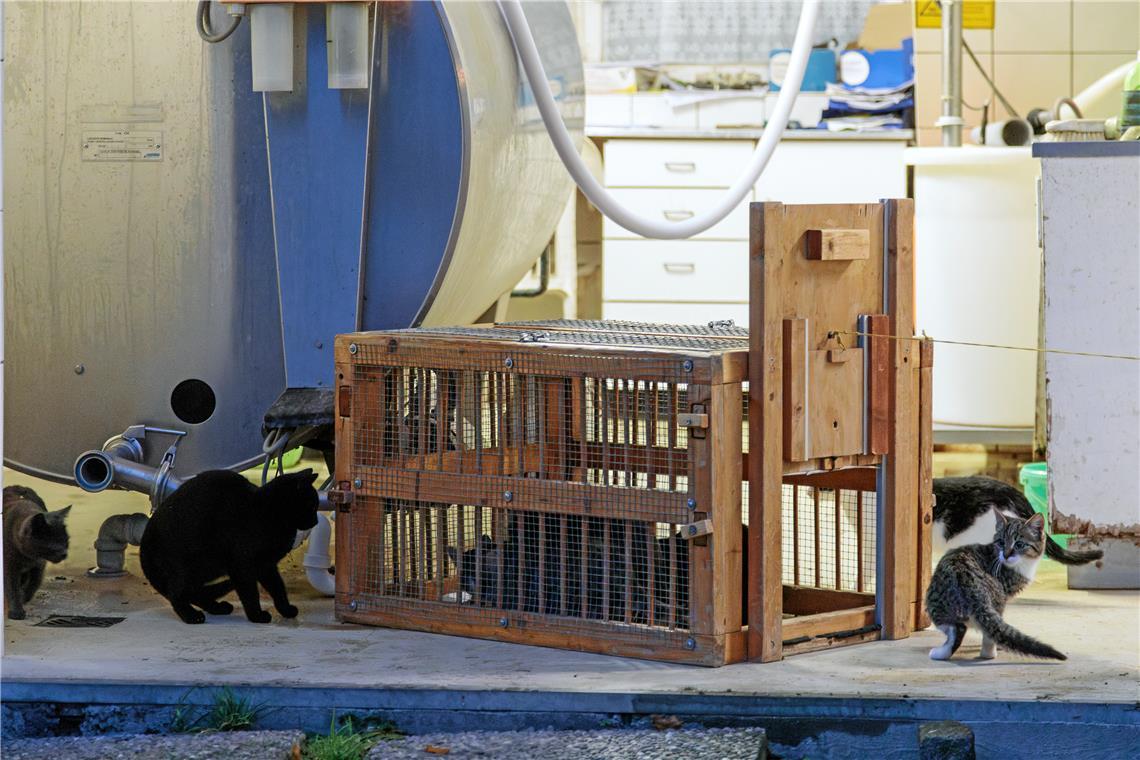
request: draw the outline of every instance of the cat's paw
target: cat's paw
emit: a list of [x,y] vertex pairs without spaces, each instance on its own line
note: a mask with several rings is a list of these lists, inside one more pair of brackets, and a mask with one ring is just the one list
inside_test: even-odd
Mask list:
[[228,615],[232,613],[234,609],[233,605],[231,603],[224,601],[217,601],[204,608],[206,612],[212,615]]
[[269,612],[262,610],[258,610],[247,614],[247,618],[250,622],[257,623],[269,623],[271,620],[271,616]]
[[995,658],[996,654],[996,650],[994,648],[987,651],[984,647],[978,654],[978,659],[983,660],[991,660]]
[[204,623],[206,619],[204,613],[195,609],[184,613],[179,613],[180,617],[184,623],[191,624],[200,624]]
[[949,647],[942,646],[944,647],[936,647],[930,650],[929,655],[930,659],[940,661],[949,660],[952,654]]
[[22,620],[26,618],[26,612],[22,609],[9,609],[7,616],[8,618],[14,620]]
[[299,613],[299,609],[295,606],[291,604],[277,605],[276,608],[281,615],[285,618],[291,619],[297,617]]

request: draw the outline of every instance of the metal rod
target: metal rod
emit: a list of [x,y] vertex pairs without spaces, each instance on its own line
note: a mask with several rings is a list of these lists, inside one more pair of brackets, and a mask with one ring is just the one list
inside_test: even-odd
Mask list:
[[941,0],[943,41],[942,58],[942,82],[941,115],[935,124],[942,129],[942,145],[948,147],[960,147],[962,143],[962,44],[962,0]]

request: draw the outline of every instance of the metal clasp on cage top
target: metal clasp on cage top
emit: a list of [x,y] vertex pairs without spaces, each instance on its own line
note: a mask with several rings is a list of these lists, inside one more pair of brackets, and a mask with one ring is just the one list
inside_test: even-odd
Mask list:
[[327,493],[328,502],[336,507],[338,512],[345,513],[349,512],[353,501],[354,495],[352,488],[352,484],[348,481],[341,481],[337,483],[335,488],[330,488]]
[[735,321],[732,319],[727,319],[723,320],[715,320],[708,322],[707,329],[726,329],[735,327]]

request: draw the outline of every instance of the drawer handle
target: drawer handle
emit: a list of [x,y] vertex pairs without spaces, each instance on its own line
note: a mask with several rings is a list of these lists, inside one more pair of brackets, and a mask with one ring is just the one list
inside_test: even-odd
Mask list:
[[671,221],[680,221],[689,219],[695,216],[694,211],[682,210],[663,210],[663,214],[665,218]]
[[668,171],[680,173],[690,173],[695,172],[696,166],[695,162],[665,162],[665,166]]
[[669,263],[667,262],[663,265],[666,272],[674,274],[691,274],[695,272],[695,263]]

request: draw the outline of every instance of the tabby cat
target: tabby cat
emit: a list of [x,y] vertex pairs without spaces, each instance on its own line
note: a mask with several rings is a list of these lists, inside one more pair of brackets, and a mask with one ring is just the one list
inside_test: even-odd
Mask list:
[[7,486],[3,490],[4,597],[10,619],[19,620],[26,618],[25,604],[29,603],[42,582],[46,563],[60,563],[67,557],[69,538],[65,522],[71,506],[49,512],[44,502],[32,489],[21,486]]
[[951,550],[942,557],[932,575],[926,597],[926,608],[933,622],[947,636],[945,644],[930,650],[930,658],[937,660],[947,660],[959,649],[969,623],[981,629],[983,637],[980,659],[993,659],[997,644],[1014,652],[1036,657],[1065,660],[1065,654],[1017,630],[1001,619],[1006,603],[1032,581],[1038,563],[1045,551],[1044,516],[1035,514],[1027,519],[1005,516],[995,509],[996,530],[990,543],[965,545]]
[[297,532],[315,527],[317,521],[318,493],[312,485],[317,476],[310,468],[300,472],[281,475],[258,489],[241,475],[225,470],[205,471],[186,482],[160,505],[146,526],[140,544],[140,560],[144,574],[155,590],[169,600],[174,610],[185,623],[196,624],[206,621],[203,612],[220,615],[232,612],[232,604],[218,599],[235,588],[248,621],[267,624],[272,617],[260,607],[258,584],[269,593],[279,614],[287,618],[297,617],[298,609],[289,602],[277,565],[293,548]]

